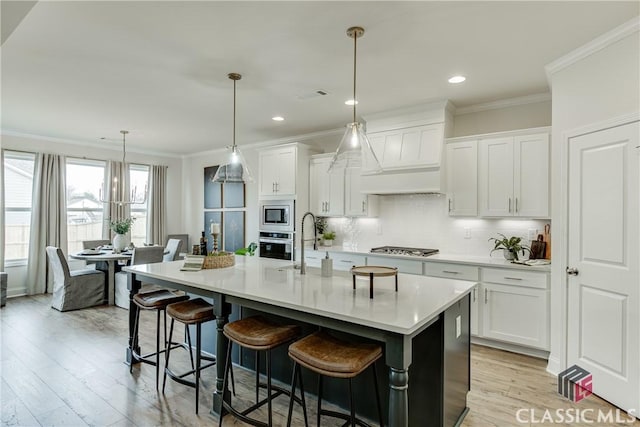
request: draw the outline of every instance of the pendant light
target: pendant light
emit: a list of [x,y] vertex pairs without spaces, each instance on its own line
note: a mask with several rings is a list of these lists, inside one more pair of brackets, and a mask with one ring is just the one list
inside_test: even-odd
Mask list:
[[[111,197],[108,197],[103,184],[99,190],[99,196],[100,202],[120,205],[143,204],[147,203],[148,192],[148,188],[146,184],[143,193],[139,194],[135,185],[130,193],[128,199],[125,186],[125,182],[119,182],[117,176],[113,176],[111,191]],[[120,132],[123,137],[123,149],[122,164],[125,169],[127,167],[126,158],[126,135],[130,132],[126,130],[121,130]],[[122,198],[121,200],[111,200],[120,194]]]
[[356,95],[356,73],[357,41],[358,37],[362,37],[364,33],[364,29],[360,27],[352,27],[347,30],[347,35],[354,40],[353,77],[353,118],[352,122],[346,125],[346,131],[332,160],[328,170],[330,172],[334,169],[338,168],[355,167],[361,167],[364,172],[371,173],[378,173],[383,170],[375,154],[367,137],[362,124],[357,122],[356,111],[357,100]]
[[214,182],[253,182],[252,176],[249,170],[245,159],[240,150],[236,144],[236,82],[243,77],[237,73],[230,73],[227,77],[233,81],[233,144],[230,148],[230,151],[228,159],[226,163],[219,166],[212,180]]

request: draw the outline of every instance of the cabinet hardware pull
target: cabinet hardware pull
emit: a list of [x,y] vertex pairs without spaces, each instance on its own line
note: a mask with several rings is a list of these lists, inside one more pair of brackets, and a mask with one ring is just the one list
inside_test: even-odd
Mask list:
[[475,302],[477,298],[476,297],[476,289],[474,286],[473,293],[473,302]]
[[488,302],[488,290],[486,287],[484,291],[485,295],[485,304],[489,303]]
[[520,278],[514,277],[509,277],[505,276],[504,279],[513,280],[515,280],[520,281],[524,279]]
[[330,210],[330,202],[327,202],[327,212],[331,211]]
[[451,200],[449,197],[448,202],[448,212],[451,212]]
[[272,193],[275,193],[275,184],[276,183],[272,182]]
[[508,211],[510,214],[512,210],[511,205],[511,198],[508,198]]
[[454,274],[460,274],[460,272],[455,271],[451,271],[443,270],[443,273]]
[[518,199],[516,196],[515,201],[515,211],[517,214],[518,210]]
[[276,192],[280,191],[279,190],[278,186],[279,188],[279,184],[277,181],[275,184]]
[[353,261],[351,260],[341,260],[338,262],[347,263],[353,263]]
[[364,214],[365,210],[365,202],[363,199],[362,204],[362,211]]

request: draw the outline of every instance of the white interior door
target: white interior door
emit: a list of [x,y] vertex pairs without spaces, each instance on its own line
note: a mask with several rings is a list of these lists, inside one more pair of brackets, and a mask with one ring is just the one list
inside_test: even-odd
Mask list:
[[640,395],[639,350],[640,323],[639,312],[639,204],[639,126],[637,122],[569,139],[568,252],[568,330],[567,367],[576,364],[593,374],[593,392],[625,410],[637,409]]

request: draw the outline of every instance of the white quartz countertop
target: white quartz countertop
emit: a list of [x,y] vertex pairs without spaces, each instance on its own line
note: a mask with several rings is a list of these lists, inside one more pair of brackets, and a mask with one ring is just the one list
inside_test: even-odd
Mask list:
[[357,278],[356,290],[352,290],[352,275],[348,272],[334,271],[333,277],[321,277],[319,269],[308,267],[306,275],[301,275],[299,270],[293,270],[291,262],[255,257],[236,256],[236,265],[228,268],[196,271],[179,271],[184,261],[179,261],[123,267],[124,271],[141,273],[146,276],[162,279],[196,288],[274,305],[308,313],[351,322],[357,324],[406,335],[414,334],[449,307],[469,293],[475,286],[476,282],[438,278],[398,273],[398,293],[395,289],[393,277],[380,277],[374,279],[374,299],[369,299],[369,281],[367,277]]
[[[322,252],[327,251],[331,253],[352,253],[372,257],[385,257],[405,259],[416,261],[429,262],[437,262],[473,265],[483,267],[493,267],[534,271],[549,272],[551,269],[551,265],[532,266],[513,263],[503,258],[486,257],[467,255],[440,253],[425,257],[405,255],[397,255],[378,253],[371,253],[369,248],[354,250],[342,247],[329,247],[319,246],[318,251]],[[313,249],[305,247],[305,253]]]

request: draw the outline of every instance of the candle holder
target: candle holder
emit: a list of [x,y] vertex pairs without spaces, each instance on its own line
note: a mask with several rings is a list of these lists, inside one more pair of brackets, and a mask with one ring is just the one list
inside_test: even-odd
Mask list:
[[212,252],[214,253],[218,253],[218,239],[219,233],[211,233],[211,235],[213,239],[213,247]]

